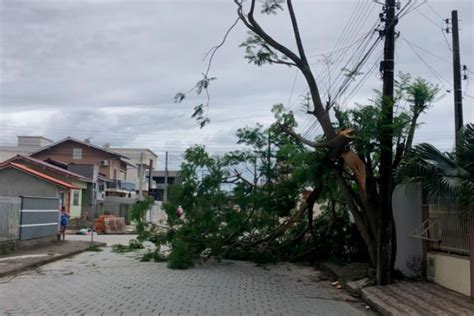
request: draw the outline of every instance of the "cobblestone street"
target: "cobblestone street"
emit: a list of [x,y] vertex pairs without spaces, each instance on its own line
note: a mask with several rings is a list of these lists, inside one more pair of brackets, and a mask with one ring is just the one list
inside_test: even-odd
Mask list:
[[0,309],[5,315],[27,314],[70,315],[101,315],[219,315],[365,315],[371,311],[366,311],[363,304],[350,296],[342,290],[335,289],[326,281],[318,281],[318,272],[310,268],[287,264],[283,264],[265,269],[246,262],[227,261],[222,263],[210,263],[199,265],[192,269],[182,271],[166,269],[166,263],[137,262],[135,253],[121,254],[112,253],[109,246],[102,252],[88,252],[43,266],[39,269],[25,272],[15,277],[6,277],[0,280]]

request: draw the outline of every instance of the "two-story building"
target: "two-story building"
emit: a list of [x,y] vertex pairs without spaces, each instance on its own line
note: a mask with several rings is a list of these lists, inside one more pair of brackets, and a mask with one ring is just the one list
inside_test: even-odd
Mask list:
[[[149,181],[150,169],[153,173],[155,170],[158,157],[154,152],[149,149],[143,148],[109,148],[113,151],[119,153],[128,157],[130,161],[135,167],[127,169],[127,177],[131,182],[135,183],[135,191],[138,198],[145,197],[149,195],[150,189],[154,188],[153,181]],[[151,188],[149,186],[151,182]]]
[[172,170],[164,171],[160,170],[158,171],[152,172],[152,178],[155,183],[155,188],[151,190],[153,195],[156,201],[167,201],[168,190],[169,186],[175,184],[179,184],[181,180],[180,177],[180,171]]
[[[94,145],[89,142],[75,139],[71,137],[66,138],[50,144],[32,152],[30,156],[39,160],[44,160],[57,165],[64,164],[67,169],[93,179],[94,190],[93,194],[97,201],[95,216],[105,213],[118,215],[126,217],[129,206],[135,202],[135,183],[128,180],[128,170],[133,169],[134,166],[126,156],[106,148]],[[101,197],[102,192],[106,193]]]

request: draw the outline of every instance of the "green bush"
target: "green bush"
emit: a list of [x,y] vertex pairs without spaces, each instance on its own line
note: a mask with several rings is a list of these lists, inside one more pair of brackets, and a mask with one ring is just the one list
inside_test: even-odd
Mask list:
[[178,238],[172,241],[172,250],[168,258],[168,268],[173,269],[186,269],[194,266],[193,256],[193,252],[191,246],[187,242],[180,238]]
[[96,244],[92,244],[85,250],[88,251],[92,251],[97,252],[104,251]]
[[150,251],[144,254],[143,255],[140,259],[141,262],[148,262],[154,260],[152,261],[159,262],[163,262],[167,261],[166,257],[159,253],[160,252],[156,250],[154,251]]
[[135,239],[133,239],[129,241],[128,249],[129,248],[131,250],[143,249],[144,247],[142,243]]
[[127,246],[120,244],[116,244],[112,245],[112,252],[121,253],[129,252],[141,249],[145,248],[144,247],[142,243],[134,239],[133,239],[129,241],[129,245]]

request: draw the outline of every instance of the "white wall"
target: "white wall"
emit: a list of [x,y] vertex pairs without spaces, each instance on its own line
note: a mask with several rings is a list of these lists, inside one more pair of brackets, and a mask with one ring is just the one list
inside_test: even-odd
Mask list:
[[422,224],[422,197],[421,186],[418,184],[410,184],[408,185],[402,185],[395,188],[392,198],[392,203],[397,235],[397,254],[395,264],[395,268],[401,271],[407,276],[412,277],[417,277],[415,270],[411,267],[421,265],[423,255],[422,240],[418,238],[410,237],[414,230]]
[[430,252],[427,254],[428,260],[428,276],[430,280],[444,287],[470,297],[471,294],[470,261],[468,257],[435,252]]

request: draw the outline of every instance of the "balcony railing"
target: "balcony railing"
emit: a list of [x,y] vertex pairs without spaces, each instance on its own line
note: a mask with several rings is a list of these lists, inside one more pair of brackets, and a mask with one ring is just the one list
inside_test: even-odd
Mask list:
[[128,191],[135,191],[135,184],[131,182],[119,180],[115,180],[111,182],[107,182],[106,188],[109,189],[121,190]]

